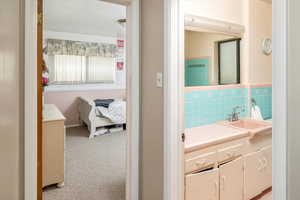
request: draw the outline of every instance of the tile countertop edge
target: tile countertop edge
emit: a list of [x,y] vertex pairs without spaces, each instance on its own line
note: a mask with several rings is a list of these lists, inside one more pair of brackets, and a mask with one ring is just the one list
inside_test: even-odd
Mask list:
[[240,132],[238,134],[227,136],[229,137],[224,137],[208,141],[194,145],[186,147],[185,145],[184,150],[185,153],[190,153],[199,150],[215,145],[221,144],[225,142],[229,142],[235,140],[243,138],[248,137],[250,136],[250,132],[245,130],[241,130],[240,128]]

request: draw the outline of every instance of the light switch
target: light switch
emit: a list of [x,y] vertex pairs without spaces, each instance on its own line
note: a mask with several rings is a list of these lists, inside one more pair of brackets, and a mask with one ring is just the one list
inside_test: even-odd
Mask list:
[[162,72],[158,72],[156,75],[156,86],[160,88],[164,87],[163,86],[163,73]]

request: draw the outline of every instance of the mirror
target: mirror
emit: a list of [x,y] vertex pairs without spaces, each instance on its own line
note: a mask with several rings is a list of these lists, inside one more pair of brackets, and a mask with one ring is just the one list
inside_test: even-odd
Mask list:
[[202,86],[220,85],[231,84],[240,84],[240,38],[236,36],[226,34],[210,32],[205,32],[186,30],[185,33],[185,87]]

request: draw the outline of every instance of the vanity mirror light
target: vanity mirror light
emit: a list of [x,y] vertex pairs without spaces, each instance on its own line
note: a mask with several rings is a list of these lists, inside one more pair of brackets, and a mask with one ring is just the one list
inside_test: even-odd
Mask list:
[[244,30],[244,26],[209,19],[200,17],[195,17],[188,15],[185,20],[185,87],[210,86],[217,85],[240,84],[240,55],[241,51],[240,44]]

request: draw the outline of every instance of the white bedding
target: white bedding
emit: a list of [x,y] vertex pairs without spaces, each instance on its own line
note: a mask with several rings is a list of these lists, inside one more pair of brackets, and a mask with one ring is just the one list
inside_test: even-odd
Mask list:
[[116,100],[110,104],[109,103],[109,107],[107,108],[100,106],[97,107],[97,109],[101,115],[109,119],[113,122],[115,123],[122,124],[126,123],[126,102],[122,100]]

